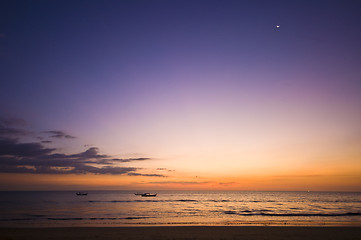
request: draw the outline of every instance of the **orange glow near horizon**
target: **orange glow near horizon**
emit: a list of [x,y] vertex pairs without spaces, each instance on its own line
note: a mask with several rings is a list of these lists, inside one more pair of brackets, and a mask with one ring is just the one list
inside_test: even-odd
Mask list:
[[188,176],[177,173],[173,173],[167,177],[122,176],[110,175],[98,175],[92,174],[76,175],[72,174],[67,175],[29,174],[1,174],[0,178],[2,190],[103,190],[217,190],[252,191],[357,191],[361,191],[360,182],[360,172],[337,174],[328,173],[322,174],[310,174],[298,172],[298,173],[283,175],[251,175],[235,177],[214,177]]

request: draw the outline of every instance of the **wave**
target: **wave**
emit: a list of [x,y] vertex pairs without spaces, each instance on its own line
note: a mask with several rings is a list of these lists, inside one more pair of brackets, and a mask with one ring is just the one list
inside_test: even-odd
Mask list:
[[144,219],[148,219],[152,217],[92,217],[90,218],[47,218],[47,220],[131,220]]
[[[357,212],[337,213],[267,213],[261,212],[257,213],[253,213],[248,210],[246,210],[241,212],[231,211],[224,211],[224,214],[228,214],[244,216],[273,216],[278,217],[276,216],[287,217],[332,217],[351,216],[361,216],[361,212]],[[266,211],[271,211],[269,210],[263,210]]]
[[225,214],[237,214],[237,212],[235,211],[224,211]]
[[136,202],[134,203],[141,202],[199,202],[198,200],[188,199],[170,200],[151,200],[147,199],[149,200],[118,200],[104,201],[90,200],[87,202],[92,203],[131,203]]
[[[144,219],[157,218],[157,217],[142,216],[136,217],[34,217],[16,218],[0,219],[0,222],[4,222],[35,221],[40,220],[57,221],[98,221],[102,220],[106,221],[127,220],[140,220]],[[228,215],[247,216],[258,216],[281,217],[344,217],[361,216],[361,212],[334,213],[266,213],[262,212],[258,213],[253,213],[247,210],[241,212],[231,211],[223,211],[223,213]],[[190,214],[197,214],[195,211]]]
[[[206,201],[203,202],[216,202],[218,203],[219,202],[231,202],[231,200],[210,200]],[[234,200],[233,202],[235,202]]]
[[92,217],[88,218],[74,217],[48,217],[46,218],[16,218],[4,219],[0,219],[0,221],[32,221],[41,219],[44,220],[49,220],[64,221],[68,221],[91,220],[134,220],[145,219],[154,218],[152,217]]
[[0,221],[29,221],[36,220],[36,218],[14,218],[10,219],[0,219]]
[[196,200],[190,200],[186,199],[182,199],[180,200],[173,200],[176,202],[199,202]]
[[279,204],[283,205],[283,204],[292,202],[292,203],[296,202],[297,203],[303,203],[307,202],[311,203],[315,202],[320,203],[361,203],[361,201],[353,200],[343,200],[345,201],[337,200],[330,201],[322,200],[323,201],[317,200],[311,200],[285,201],[263,200],[230,200],[224,199],[216,200],[212,199],[206,200],[184,199],[139,199],[135,200],[90,200],[86,202],[95,203],[121,203],[154,202],[198,202],[203,203],[207,202],[222,203],[272,203]]
[[146,200],[109,200],[105,201],[101,200],[90,200],[87,202],[96,203],[115,203],[122,202],[126,203],[137,202],[213,202],[217,203],[224,202],[235,202],[233,203],[242,202],[251,202],[255,203],[266,202],[277,202],[275,201],[270,200],[268,201],[256,201],[258,200],[250,201],[246,201],[238,200],[240,201],[226,200],[202,200],[186,199],[168,200],[152,200],[148,199]]
[[258,200],[252,201],[244,201],[222,200],[203,200],[185,199],[167,200],[159,200],[151,199],[148,199],[144,200],[110,200],[106,201],[98,200],[90,200],[87,202],[94,203],[124,203],[143,202],[202,202],[212,202],[216,203],[231,202],[235,203],[240,202],[252,202],[256,203],[263,202],[276,202],[274,201],[256,201]]

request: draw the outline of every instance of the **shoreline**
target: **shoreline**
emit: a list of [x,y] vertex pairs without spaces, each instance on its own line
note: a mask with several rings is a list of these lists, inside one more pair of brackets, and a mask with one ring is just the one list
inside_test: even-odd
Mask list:
[[0,227],[0,239],[10,239],[14,240],[31,239],[43,240],[48,239],[58,240],[63,239],[103,239],[107,240],[124,239],[131,239],[135,240],[146,239],[155,239],[159,240],[174,239],[182,240],[185,239],[201,240],[206,239],[221,239],[225,240],[244,239],[250,239],[259,240],[263,239],[276,240],[290,239],[295,240],[308,239],[312,240],[325,239],[343,240],[344,239],[361,239],[361,227],[342,226],[334,227],[324,227],[284,226],[140,226],[138,227],[74,227],[42,228],[4,228]]
[[317,227],[357,227],[361,228],[361,221],[334,222],[328,221],[237,221],[222,223],[195,223],[191,222],[185,223],[186,222],[162,223],[115,223],[117,222],[109,223],[103,223],[85,222],[71,221],[66,223],[62,223],[55,221],[53,222],[49,222],[37,223],[31,222],[27,223],[21,222],[12,222],[4,223],[0,224],[0,229],[11,228],[21,229],[32,228],[92,228],[124,228],[131,227],[129,228],[156,227]]

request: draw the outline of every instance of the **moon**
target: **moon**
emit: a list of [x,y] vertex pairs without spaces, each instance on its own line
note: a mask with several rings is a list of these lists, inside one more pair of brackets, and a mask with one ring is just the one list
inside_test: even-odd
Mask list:
[[280,25],[276,25],[276,28],[280,28]]

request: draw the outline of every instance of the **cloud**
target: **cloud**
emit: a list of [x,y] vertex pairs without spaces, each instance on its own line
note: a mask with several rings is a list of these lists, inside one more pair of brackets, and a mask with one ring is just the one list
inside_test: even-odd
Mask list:
[[49,137],[56,138],[60,138],[58,139],[62,138],[71,139],[77,138],[76,137],[69,135],[62,131],[58,131],[53,130],[49,131],[45,131],[43,132],[52,135]]
[[122,159],[115,159],[108,155],[100,154],[98,148],[92,147],[83,152],[72,154],[68,154],[56,153],[56,148],[49,148],[44,146],[40,143],[21,143],[19,140],[6,137],[0,137],[0,172],[7,173],[23,173],[46,174],[85,174],[89,173],[96,174],[109,174],[118,175],[164,177],[163,175],[157,174],[144,174],[137,172],[141,168],[129,167],[121,167],[117,165],[120,162],[143,161],[148,160],[151,158]]
[[[44,145],[54,142],[22,128],[27,124],[25,120],[17,118],[6,118],[0,117],[0,173],[23,173],[46,174],[85,174],[89,173],[96,174],[106,174],[136,176],[163,177],[165,175],[157,174],[144,174],[140,172],[141,168],[122,166],[118,166],[123,163],[128,163],[136,161],[144,161],[151,160],[151,158],[133,158],[123,159],[115,158],[109,155],[104,154],[100,154],[98,148],[87,145],[88,149],[82,152],[71,154],[65,154],[56,152],[57,148],[51,148]],[[46,134],[51,138],[62,139],[70,139],[77,138],[62,131],[52,130],[40,132]],[[29,136],[36,140],[33,142],[22,142],[21,139],[28,139]]]
[[175,172],[175,170],[171,170],[166,168],[157,168],[156,170],[158,171],[162,171]]
[[152,159],[150,158],[131,158],[127,159],[112,159],[113,161],[122,162],[124,163],[125,162],[140,161],[144,161]]
[[[23,127],[26,125],[26,121],[22,119],[18,118],[0,118],[0,136],[14,137],[31,136],[35,137],[35,138],[43,141],[44,137],[40,136],[36,136],[36,134],[35,133],[18,127]],[[61,138],[72,139],[77,138],[62,131],[50,130],[52,131],[43,131],[43,133],[50,134],[51,139],[52,138],[56,138],[60,139]]]
[[189,185],[204,184],[210,183],[208,182],[202,182],[186,181],[161,181],[159,182],[149,182],[152,184],[174,184]]
[[21,126],[25,125],[25,121],[21,119],[9,118],[0,118],[0,136],[23,136],[30,135],[30,132],[26,130],[19,128],[15,127],[17,126]]
[[137,173],[131,172],[133,173],[129,173],[126,175],[133,176],[140,176],[155,177],[169,177],[162,174],[147,174]]
[[0,136],[25,136],[30,134],[30,132],[26,131],[25,130],[11,127],[7,127],[7,126],[0,125]]
[[55,149],[44,148],[40,143],[18,143],[16,139],[12,139],[2,138],[4,139],[0,139],[0,156],[4,156],[23,157],[35,157],[47,155]]
[[222,185],[230,185],[238,183],[236,182],[220,182],[217,184]]
[[73,158],[86,159],[91,159],[93,158],[98,159],[102,159],[110,157],[111,156],[106,155],[102,155],[98,154],[98,148],[96,147],[92,147],[87,150],[81,153],[78,154],[68,155]]

